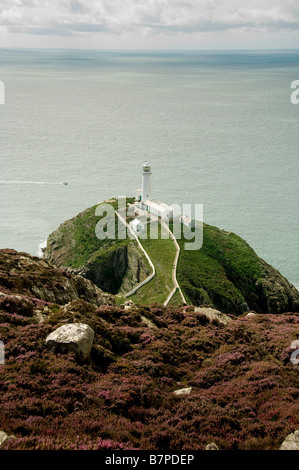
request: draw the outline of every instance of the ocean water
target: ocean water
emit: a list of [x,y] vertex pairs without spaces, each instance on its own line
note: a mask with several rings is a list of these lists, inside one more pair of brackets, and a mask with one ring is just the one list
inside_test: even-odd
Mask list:
[[299,151],[299,106],[291,105],[291,82],[299,79],[299,51],[159,52],[131,52],[52,50],[0,50],[0,79],[5,83],[6,105],[0,105],[0,248],[14,248],[36,254],[40,245],[59,224],[88,207],[111,197],[120,195],[135,196],[135,189],[141,186],[141,168],[145,159],[151,163],[153,196],[167,203],[204,204],[204,222],[236,232],[246,240],[263,259],[277,267],[298,289],[299,283],[298,155]]

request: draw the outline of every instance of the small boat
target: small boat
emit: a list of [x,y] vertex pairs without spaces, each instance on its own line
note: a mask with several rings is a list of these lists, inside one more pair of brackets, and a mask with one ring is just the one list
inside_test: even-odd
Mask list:
[[68,185],[68,183],[66,182],[62,183],[65,185]]

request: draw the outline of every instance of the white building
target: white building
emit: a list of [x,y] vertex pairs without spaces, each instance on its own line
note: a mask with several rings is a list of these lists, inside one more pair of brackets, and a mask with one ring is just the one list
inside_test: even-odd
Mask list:
[[146,201],[142,201],[142,208],[146,210],[152,214],[162,218],[163,219],[171,219],[173,216],[173,208],[170,206],[164,203],[154,200],[144,200]]
[[143,166],[142,177],[142,201],[149,200],[152,198],[151,189],[151,167],[148,163],[147,161],[146,161]]
[[139,233],[144,230],[144,225],[139,219],[135,218],[134,220],[129,223],[131,224],[129,224],[135,233]]

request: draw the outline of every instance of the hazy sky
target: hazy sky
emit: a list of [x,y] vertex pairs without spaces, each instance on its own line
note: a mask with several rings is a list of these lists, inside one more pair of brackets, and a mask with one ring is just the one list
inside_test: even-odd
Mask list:
[[0,47],[47,47],[113,49],[214,49],[231,48],[235,49],[262,48],[299,48],[299,0],[82,0],[0,0]]

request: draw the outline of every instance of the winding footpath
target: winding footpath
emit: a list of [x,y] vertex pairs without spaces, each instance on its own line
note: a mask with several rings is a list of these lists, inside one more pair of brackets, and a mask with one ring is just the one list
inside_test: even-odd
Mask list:
[[174,235],[169,228],[167,224],[166,224],[163,220],[161,224],[169,234],[175,245],[176,249],[176,253],[172,270],[172,279],[175,287],[173,289],[164,303],[164,306],[167,306],[174,295],[178,290],[184,304],[187,304],[186,300],[180,287],[176,276],[178,261],[180,252],[180,248]]
[[136,240],[140,248],[146,257],[152,269],[152,273],[143,281],[136,286],[129,292],[128,291],[125,295],[125,299],[126,298],[134,294],[139,289],[144,285],[151,281],[155,275],[156,274],[155,267],[146,251],[142,245],[139,239],[128,223],[126,221],[118,212],[119,211],[115,211],[116,214],[120,221],[125,225]]
[[[183,294],[176,277],[177,267],[180,252],[180,248],[174,235],[171,231],[166,223],[162,220],[161,224],[164,228],[169,234],[175,245],[176,249],[176,253],[172,270],[172,280],[174,285],[173,289],[168,296],[163,305],[167,306],[177,291],[179,291],[181,297],[184,304],[187,304],[186,300]],[[148,254],[142,245],[138,237],[131,227],[126,221],[119,213],[118,211],[114,211],[119,219],[128,229],[137,242],[140,248],[146,257],[152,269],[152,273],[143,281],[136,286],[130,291],[125,294],[125,299],[136,293],[138,289],[139,289],[153,279],[156,273],[155,267],[153,263]]]

